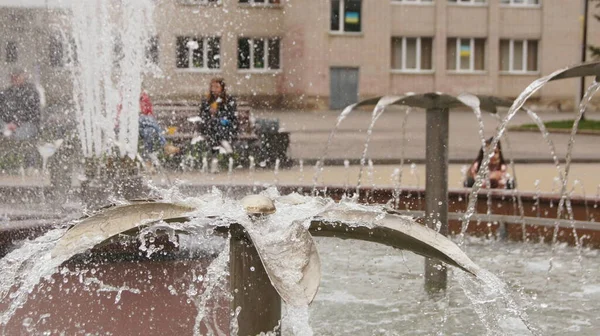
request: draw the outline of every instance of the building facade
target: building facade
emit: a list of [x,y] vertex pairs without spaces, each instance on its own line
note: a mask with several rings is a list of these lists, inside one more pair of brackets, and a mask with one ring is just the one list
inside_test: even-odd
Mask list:
[[[196,1],[163,1],[158,4],[157,26],[159,33],[160,67],[168,79],[158,78],[148,82],[170,96],[191,96],[206,89],[208,78],[216,75],[225,77],[234,92],[252,101],[318,108],[340,108],[357,99],[378,95],[437,91],[455,94],[466,92],[515,97],[533,80],[563,67],[579,63],[581,58],[583,1],[541,0],[335,0],[307,2],[300,0],[223,0],[219,2],[200,0]],[[219,56],[220,64],[215,68],[181,68],[176,58],[184,36],[218,37],[220,43]],[[579,91],[577,79],[547,84],[536,97],[546,104],[571,105]],[[598,25],[591,10],[589,22],[589,43],[594,44]]]
[[[380,95],[438,91],[453,94],[468,92],[514,98],[532,81],[563,67],[579,63],[581,58],[583,1],[545,0],[325,0],[313,1],[299,0],[157,0],[155,12],[156,37],[149,42],[148,59],[157,65],[158,72],[145,78],[144,86],[157,101],[196,101],[207,91],[210,77],[224,77],[232,93],[243,97],[255,105],[298,107],[315,109],[340,108],[359,99]],[[70,64],[68,56],[55,57],[57,30],[42,28],[57,25],[42,23],[32,37],[38,47],[34,62],[42,82],[59,81],[58,77],[67,75]],[[547,84],[536,97],[545,104],[572,105],[578,93],[578,81],[574,79]],[[3,25],[4,36],[0,42],[0,54],[7,65],[21,62],[11,57],[13,49],[30,48],[10,45],[11,36],[26,33],[12,30]],[[594,33],[600,30],[592,5],[589,15],[589,43],[599,45],[600,39]],[[49,90],[49,100],[60,93]],[[61,87],[62,94],[69,91]]]

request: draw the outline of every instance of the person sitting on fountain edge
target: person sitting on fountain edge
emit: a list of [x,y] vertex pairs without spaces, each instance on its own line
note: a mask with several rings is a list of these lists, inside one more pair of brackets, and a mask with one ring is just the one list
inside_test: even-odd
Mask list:
[[235,99],[226,93],[226,85],[223,78],[213,78],[210,82],[209,92],[202,101],[200,108],[200,132],[205,138],[208,146],[211,150],[213,154],[217,153],[221,150],[227,153],[232,152],[231,143],[237,136],[238,129],[237,116],[237,105]]
[[[487,179],[483,183],[482,187],[487,188],[489,180],[489,188],[512,189],[514,188],[514,180],[510,179],[510,175],[507,171],[507,166],[502,151],[500,141],[494,150],[494,154],[489,163],[489,174]],[[492,142],[493,138],[488,138],[485,143],[486,144],[485,148],[480,148],[477,158],[470,167],[467,172],[467,177],[463,185],[470,188],[474,185],[477,174],[484,157],[484,150],[489,150]]]
[[141,152],[141,156],[148,168],[158,164],[158,160],[156,154],[159,144],[163,149],[166,155],[172,155],[177,153],[181,150],[177,147],[166,143],[166,140],[160,127],[153,113],[153,107],[149,95],[143,91],[140,96],[140,112],[139,123],[139,134],[143,145],[143,149]]

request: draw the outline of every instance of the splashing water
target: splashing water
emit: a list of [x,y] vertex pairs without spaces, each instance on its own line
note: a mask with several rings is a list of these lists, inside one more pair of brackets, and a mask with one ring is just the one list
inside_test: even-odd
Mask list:
[[277,158],[275,162],[274,173],[274,183],[276,187],[279,183],[279,179],[280,163],[281,162],[279,158]]
[[[245,212],[237,201],[224,198],[222,193],[216,189],[210,194],[192,198],[181,195],[176,186],[163,194],[168,200],[196,207],[197,210],[193,212],[194,220],[184,223],[169,223],[160,222],[151,225],[139,232],[138,239],[143,247],[140,251],[150,255],[160,252],[160,246],[156,245],[153,233],[169,231],[169,240],[188,250],[200,249],[216,256],[204,270],[197,270],[195,276],[188,280],[180,279],[180,284],[163,284],[171,289],[172,295],[185,294],[198,310],[194,320],[194,334],[219,335],[225,333],[222,325],[210,320],[209,316],[214,316],[215,309],[230,309],[225,305],[214,305],[213,298],[227,292],[227,282],[229,253],[227,243],[214,237],[207,228],[224,225],[234,222],[243,224],[260,241],[259,245],[265,247],[260,253],[273,262],[276,266],[288,271],[281,272],[281,280],[295,282],[299,275],[293,270],[302,269],[301,261],[291,257],[296,249],[285,249],[280,244],[281,240],[294,241],[288,236],[294,233],[293,227],[300,226],[307,228],[310,224],[310,218],[336,204],[333,200],[316,197],[307,197],[296,194],[281,197],[275,188],[268,189],[263,194],[276,200],[277,212],[268,218],[266,225],[253,225]],[[1,311],[1,321],[5,326],[14,314],[27,300],[31,292],[41,279],[49,277],[60,270],[59,266],[74,255],[51,256],[51,252],[57,241],[64,233],[66,229],[55,229],[33,241],[29,241],[0,261],[4,271],[0,276],[0,293],[4,299],[10,294],[11,300],[9,307]],[[307,307],[287,307],[284,322],[297,335],[312,335],[312,330],[308,323],[309,315]],[[102,291],[108,291],[117,293],[114,299],[118,302],[123,300],[119,293],[128,292],[138,296],[140,289],[133,285],[100,284],[95,277],[82,274],[83,281],[88,283],[88,287],[95,284],[100,286]],[[342,209],[359,209],[384,213],[381,206],[364,206],[350,202],[341,204]],[[83,247],[73,250],[79,252],[90,247],[83,242]],[[179,235],[179,239],[175,238],[175,231]],[[232,313],[234,318],[240,311]],[[216,217],[224,220],[207,219]]]
[[[503,329],[496,317],[503,315],[499,313],[502,304],[506,306],[507,312],[522,322],[528,331],[533,335],[543,335],[540,331],[529,322],[529,318],[527,314],[513,298],[504,282],[490,272],[483,270],[477,280],[458,272],[453,274],[456,279],[471,302],[476,313],[486,329],[488,335],[495,335],[500,334],[498,331]],[[483,283],[483,286],[476,286],[479,281]],[[484,290],[476,290],[475,288]]]
[[344,193],[346,193],[348,192],[347,188],[348,189],[350,182],[350,164],[349,160],[344,160],[344,165],[345,175],[344,186],[343,184]]
[[397,208],[399,207],[399,203],[401,191],[401,187],[400,180],[401,172],[400,168],[395,168],[390,177],[393,187],[392,200],[392,208],[398,209]]
[[52,258],[50,252],[64,233],[66,229],[55,229],[36,239],[31,241],[25,241],[21,247],[13,251],[0,260],[0,266],[3,270],[0,274],[0,295],[1,301],[5,302],[7,298],[10,298],[8,305],[0,314],[0,325],[5,326],[13,316],[16,310],[20,308],[28,299],[30,293],[42,278],[48,279],[67,258]]
[[301,186],[304,182],[304,162],[301,158],[299,161],[299,179],[298,181]]
[[152,19],[155,2],[151,0],[123,1],[116,4],[112,1],[94,0],[72,1],[72,28],[80,66],[73,68],[74,86],[73,93],[78,125],[79,136],[81,140],[84,156],[91,157],[111,153],[116,145],[119,155],[135,158],[138,144],[138,127],[139,97],[142,91],[142,75],[145,69],[145,45],[153,33]]

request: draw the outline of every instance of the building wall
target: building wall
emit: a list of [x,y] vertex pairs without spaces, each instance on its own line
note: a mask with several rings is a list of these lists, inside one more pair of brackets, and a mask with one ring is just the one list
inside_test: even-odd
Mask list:
[[[207,92],[210,79],[217,76],[225,78],[229,90],[239,95],[250,96],[256,95],[261,96],[276,94],[280,91],[280,86],[282,75],[281,71],[254,71],[237,69],[237,39],[242,36],[254,38],[265,37],[282,37],[284,29],[283,24],[283,6],[256,7],[240,4],[236,1],[224,0],[220,5],[186,5],[178,1],[159,1],[155,10],[155,21],[159,42],[159,66],[162,72],[159,77],[148,76],[144,83],[150,93],[159,99],[187,99],[196,100],[203,94]],[[220,55],[221,59],[220,70],[176,69],[176,40],[178,36],[217,36],[221,38]],[[284,38],[280,43],[283,50],[288,45]],[[281,66],[285,68],[287,64],[284,59]]]
[[[156,2],[155,21],[159,44],[159,75],[145,77],[144,86],[156,100],[198,100],[207,91],[209,79],[216,76],[225,78],[230,91],[256,104],[327,109],[330,89],[330,67],[359,67],[359,97],[364,98],[377,95],[435,91],[457,94],[465,91],[509,97],[515,97],[533,80],[561,68],[580,62],[582,1],[574,1],[568,5],[559,0],[541,0],[540,6],[520,7],[500,5],[498,0],[490,0],[484,5],[460,5],[443,0],[435,0],[431,3],[409,4],[394,0],[362,0],[362,31],[358,33],[330,32],[330,1],[313,1],[308,6],[305,0],[282,0],[282,5],[264,6],[249,6],[234,0],[223,0],[217,5],[190,5],[178,0],[161,0]],[[71,93],[70,66],[54,67],[48,65],[48,48],[50,36],[66,31],[68,23],[63,12],[42,9],[0,8],[0,84],[6,87],[8,72],[13,65],[5,63],[5,41],[18,40],[20,49],[17,65],[28,69],[45,87],[49,103],[66,101]],[[221,36],[221,66],[219,70],[176,69],[176,36]],[[250,71],[237,69],[237,39],[243,37],[281,37],[281,69],[273,71]],[[433,37],[432,70],[415,73],[392,69],[392,37]],[[500,39],[538,39],[538,71],[521,74],[500,72]],[[447,69],[447,38],[485,38],[485,70],[476,72],[458,72]],[[578,91],[578,79],[549,83],[535,97],[546,102],[573,101]],[[591,5],[588,36],[590,44],[600,45],[600,22],[592,17],[596,10]]]
[[[30,81],[38,84],[44,89],[47,105],[60,104],[68,102],[72,89],[71,72],[69,68],[62,66],[50,66],[50,38],[64,32],[65,25],[63,12],[59,10],[48,10],[44,8],[29,9],[25,8],[0,8],[0,65],[0,87],[4,88],[10,85],[9,75],[13,68],[20,68],[26,71]],[[14,42],[17,46],[17,57],[15,62],[9,62],[7,58],[7,42]]]
[[[305,91],[309,97],[316,96],[327,102],[330,66],[351,66],[360,68],[359,93],[361,97],[408,92],[438,91],[457,94],[465,91],[509,97],[515,97],[532,81],[563,67],[578,63],[580,59],[581,24],[579,17],[583,9],[581,3],[575,2],[568,7],[558,0],[542,0],[540,6],[522,7],[500,5],[499,1],[491,0],[485,5],[461,5],[443,0],[420,4],[406,4],[392,0],[370,0],[362,3],[362,33],[341,34],[329,32],[329,2],[325,1],[315,5],[306,19],[313,19],[305,27],[304,35],[310,36],[311,44],[306,46],[302,56],[312,58],[312,66],[304,74],[312,85]],[[391,38],[396,37],[433,37],[433,70],[415,74],[391,70]],[[448,70],[446,64],[446,44],[449,37],[485,38],[485,70],[476,72],[460,72]],[[538,71],[521,74],[500,72],[500,39],[523,39],[538,40]],[[536,97],[545,101],[571,100],[576,94],[576,80],[567,80],[548,84]],[[600,28],[590,25],[590,36]],[[307,9],[295,6],[295,14]]]

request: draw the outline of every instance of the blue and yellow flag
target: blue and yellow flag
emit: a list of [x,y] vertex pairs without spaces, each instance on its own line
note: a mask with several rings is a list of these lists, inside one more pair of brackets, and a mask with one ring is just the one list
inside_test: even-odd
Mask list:
[[354,24],[360,23],[359,22],[359,13],[357,12],[346,12],[345,15],[345,23]]
[[461,45],[460,48],[460,56],[463,57],[469,57],[471,53],[469,45]]

